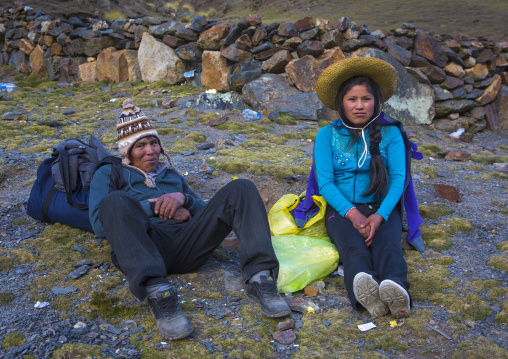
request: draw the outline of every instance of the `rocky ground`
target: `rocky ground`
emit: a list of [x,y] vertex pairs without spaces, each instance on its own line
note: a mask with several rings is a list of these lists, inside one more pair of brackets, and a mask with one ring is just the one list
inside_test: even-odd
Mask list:
[[[301,291],[285,296],[290,301],[304,300],[304,312],[292,311],[291,321],[265,318],[243,293],[233,234],[198,272],[168,277],[180,292],[182,306],[196,329],[194,334],[185,340],[167,343],[160,337],[146,304],[138,303],[128,291],[125,276],[111,265],[108,244],[90,233],[60,225],[47,225],[27,217],[25,209],[38,164],[51,153],[51,147],[65,138],[95,135],[115,154],[114,118],[124,97],[132,97],[155,124],[175,165],[187,178],[192,187],[206,199],[235,177],[252,179],[256,184],[268,210],[284,194],[301,192],[305,189],[315,133],[326,123],[295,120],[289,117],[251,121],[243,119],[240,111],[188,109],[203,89],[162,84],[78,85],[69,87],[46,80],[35,81],[16,77],[3,68],[3,80],[15,81],[19,88],[0,99],[0,113],[17,112],[13,120],[0,121],[0,306],[0,358],[89,358],[96,357],[161,358],[166,357],[189,358],[308,358],[352,357],[363,358],[500,358],[508,356],[508,272],[507,179],[508,147],[507,132],[475,134],[471,143],[461,142],[428,126],[405,126],[426,157],[413,163],[413,176],[423,221],[422,232],[427,247],[424,253],[405,251],[414,302],[413,315],[408,319],[393,323],[390,317],[375,319],[352,310],[340,275],[324,279],[325,288],[312,298]],[[287,324],[297,339],[288,344],[281,333],[281,322]],[[377,327],[362,333],[357,325],[373,321]],[[167,110],[160,104],[168,97],[174,98],[176,106]],[[454,187],[443,193],[438,194],[434,186],[440,183]],[[209,120],[228,120],[219,126],[209,126]],[[74,272],[77,268],[87,273],[81,276]]]

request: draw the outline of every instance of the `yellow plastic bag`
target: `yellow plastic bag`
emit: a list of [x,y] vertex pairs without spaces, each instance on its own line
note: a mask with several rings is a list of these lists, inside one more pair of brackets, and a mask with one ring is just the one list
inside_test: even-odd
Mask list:
[[302,289],[308,284],[312,282],[326,277],[337,268],[339,257],[336,247],[330,242],[329,238],[314,238],[296,235],[288,235],[284,236],[272,236],[272,244],[279,262],[279,272],[277,282],[278,291],[282,293],[291,293]]
[[288,194],[281,197],[273,206],[269,212],[268,216],[271,232],[273,236],[288,235],[299,235],[318,238],[328,237],[325,226],[324,217],[326,209],[326,200],[321,196],[312,196],[313,201],[319,208],[319,212],[308,221],[303,228],[297,228],[294,218],[290,212],[296,208],[300,202],[306,196],[304,191],[300,196],[293,194]]

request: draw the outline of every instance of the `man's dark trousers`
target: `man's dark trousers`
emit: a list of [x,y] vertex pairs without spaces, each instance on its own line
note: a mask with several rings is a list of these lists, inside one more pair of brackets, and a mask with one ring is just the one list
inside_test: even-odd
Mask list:
[[147,279],[164,277],[168,274],[185,273],[195,270],[205,263],[209,256],[233,229],[239,240],[239,250],[241,265],[245,279],[262,270],[270,269],[276,278],[278,271],[278,263],[272,246],[269,226],[265,209],[256,187],[250,180],[237,179],[224,186],[189,222],[176,222],[170,219],[162,223],[152,223],[137,200],[120,191],[111,192],[100,203],[99,218],[104,228],[106,237],[112,248],[112,261],[128,277],[130,290],[142,302],[147,294],[143,284]]

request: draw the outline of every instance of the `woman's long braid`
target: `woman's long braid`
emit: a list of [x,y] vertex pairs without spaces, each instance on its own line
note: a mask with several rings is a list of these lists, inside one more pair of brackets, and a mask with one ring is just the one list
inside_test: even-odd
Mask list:
[[370,143],[369,150],[371,155],[370,166],[370,185],[365,194],[374,194],[375,198],[382,199],[385,195],[387,191],[389,179],[386,167],[384,165],[380,156],[380,151],[379,146],[382,138],[379,121],[375,120],[369,127],[369,134]]

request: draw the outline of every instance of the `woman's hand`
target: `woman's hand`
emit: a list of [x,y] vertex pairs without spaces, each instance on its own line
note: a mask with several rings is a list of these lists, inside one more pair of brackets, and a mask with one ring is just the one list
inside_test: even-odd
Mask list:
[[367,219],[362,213],[355,208],[348,213],[347,217],[352,223],[355,229],[357,229],[360,234],[365,238],[367,238],[369,234],[369,227],[364,225]]
[[372,242],[373,237],[384,220],[382,216],[376,213],[371,214],[360,227],[365,228],[368,234],[365,241],[368,247],[369,246],[370,246]]
[[166,219],[173,218],[177,210],[183,206],[185,199],[185,194],[178,192],[171,193],[165,194],[157,198],[149,199],[148,202],[155,202],[154,214],[159,216],[161,218]]
[[191,218],[190,212],[185,208],[183,207],[178,208],[178,209],[173,217],[173,219],[178,221],[183,222],[190,220]]

